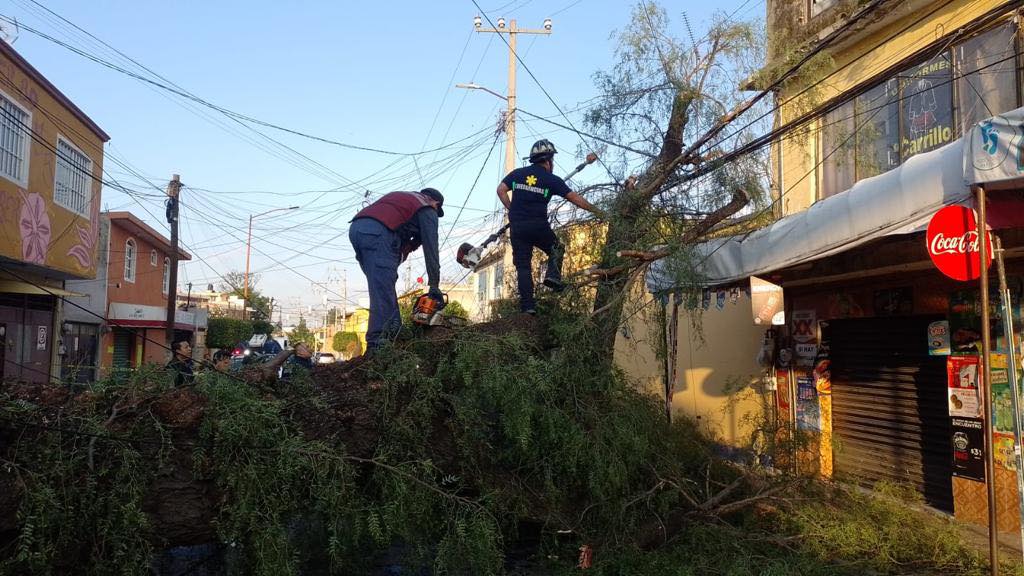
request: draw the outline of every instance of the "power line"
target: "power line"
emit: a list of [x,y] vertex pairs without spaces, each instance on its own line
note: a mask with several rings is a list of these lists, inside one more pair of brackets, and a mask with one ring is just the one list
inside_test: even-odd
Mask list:
[[[250,116],[213,103],[167,84],[148,78],[69,44],[39,30],[19,22],[18,27],[58,45],[98,64],[191,101],[235,119],[269,128],[308,139],[348,149],[397,156],[418,156],[450,148],[453,144],[445,145],[417,152],[403,152],[346,143],[326,137],[315,135]],[[15,19],[0,14],[0,19],[14,25]]]

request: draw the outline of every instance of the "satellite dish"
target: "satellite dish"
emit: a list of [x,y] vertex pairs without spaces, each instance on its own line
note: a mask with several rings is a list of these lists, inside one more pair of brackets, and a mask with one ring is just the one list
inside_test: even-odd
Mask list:
[[0,20],[0,39],[1,39],[11,45],[15,43],[19,36],[20,30],[16,20],[9,21],[5,20]]

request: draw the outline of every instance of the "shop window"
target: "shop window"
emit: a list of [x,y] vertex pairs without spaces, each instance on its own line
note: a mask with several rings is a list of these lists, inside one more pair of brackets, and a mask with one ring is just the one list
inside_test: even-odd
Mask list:
[[170,268],[171,264],[169,258],[165,258],[164,261],[163,275],[162,286],[162,294],[169,294]]
[[903,161],[917,154],[933,150],[953,141],[954,137],[951,74],[951,64],[948,53],[942,53],[936,57],[914,67],[899,75],[902,114],[901,157]]
[[850,188],[855,180],[855,158],[854,154],[855,140],[854,108],[852,101],[848,101],[837,108],[827,113],[823,119],[820,134],[822,165],[822,176],[820,198],[827,198]]
[[1017,96],[1015,76],[1015,60],[1016,52],[1014,27],[1011,22],[971,38],[953,49],[954,61],[957,67],[957,95],[960,133],[965,134],[974,124],[987,118],[1017,108]]
[[130,238],[125,241],[124,264],[124,280],[128,282],[135,282],[136,263],[137,253],[136,244],[134,240]]
[[898,83],[894,80],[875,86],[855,99],[855,124],[857,128],[856,145],[856,179],[858,180],[878,175],[898,166],[900,161]]

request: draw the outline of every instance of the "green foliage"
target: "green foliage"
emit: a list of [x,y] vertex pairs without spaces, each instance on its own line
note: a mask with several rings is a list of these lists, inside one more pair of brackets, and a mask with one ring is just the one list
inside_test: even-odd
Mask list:
[[361,352],[361,344],[357,333],[346,331],[344,332],[337,332],[333,335],[332,348],[335,352],[344,352],[350,357],[358,356]]
[[314,333],[308,328],[304,317],[300,316],[299,322],[293,330],[289,333],[290,341],[293,346],[301,342],[309,345],[314,342]]
[[[606,360],[587,317],[545,298],[546,331],[456,331],[442,348],[435,341],[417,340],[382,350],[366,368],[366,405],[377,425],[371,453],[349,454],[345,438],[311,436],[295,414],[328,408],[330,401],[300,374],[273,393],[215,373],[199,380],[195,390],[205,401],[204,416],[195,444],[180,447],[149,417],[127,419],[116,426],[117,432],[158,441],[147,445],[92,440],[89,436],[43,431],[19,448],[12,464],[26,480],[19,518],[21,528],[13,549],[0,548],[5,574],[65,574],[71,561],[84,573],[146,574],[153,543],[157,541],[141,499],[162,459],[173,450],[190,449],[195,477],[213,480],[219,492],[217,528],[220,539],[234,550],[231,571],[240,574],[294,574],[328,566],[334,574],[366,574],[379,551],[398,545],[407,569],[427,568],[436,574],[500,574],[523,521],[542,527],[540,557],[549,559],[549,574],[570,574],[581,543],[596,550],[594,574],[660,575],[665,574],[944,574],[980,576],[985,565],[949,522],[921,512],[902,493],[883,486],[881,499],[855,490],[822,487],[802,479],[758,475],[714,456],[716,449],[689,420],[666,423],[658,399],[641,394]],[[125,385],[105,381],[93,390],[96,411],[78,409],[62,416],[61,426],[88,433],[108,433],[114,399],[141,404],[167,390],[165,380],[149,374]],[[756,498],[760,490],[786,488],[756,505],[712,516],[699,508],[729,486],[734,487],[722,504]],[[0,399],[0,418],[41,422],[40,407],[5,396]],[[652,552],[641,552],[640,544],[659,542],[663,525],[680,529],[668,544]]]
[[201,388],[210,400],[200,435],[209,448],[197,448],[194,455],[198,474],[210,473],[217,478],[219,489],[230,496],[221,510],[218,527],[222,540],[243,550],[237,573],[269,575],[298,574],[299,563],[289,528],[312,519],[319,520],[331,539],[331,550],[340,561],[339,551],[349,550],[362,543],[359,531],[353,529],[353,472],[338,451],[316,443],[306,441],[289,426],[277,402],[267,401],[247,383],[218,377]]
[[[145,453],[137,446],[122,442],[96,442],[88,435],[105,433],[105,414],[113,412],[114,401],[128,393],[142,393],[144,386],[152,388],[148,381],[136,378],[124,384],[109,382],[95,392],[96,412],[65,414],[57,420],[62,428],[75,432],[67,435],[51,430],[44,431],[18,450],[16,461],[5,461],[6,472],[16,474],[24,489],[17,516],[21,529],[7,551],[0,544],[0,574],[64,574],[72,572],[84,574],[147,574],[154,536],[149,519],[143,508],[143,496],[168,446],[149,446]],[[43,408],[32,403],[0,395],[0,418],[9,422],[40,420],[45,416]],[[141,434],[154,438],[161,438],[160,427],[151,420],[136,422],[123,431],[127,436]]]
[[247,341],[255,334],[271,334],[275,329],[269,322],[258,320],[254,321],[220,317],[215,317],[208,320],[206,345],[211,348],[232,348],[241,341]]

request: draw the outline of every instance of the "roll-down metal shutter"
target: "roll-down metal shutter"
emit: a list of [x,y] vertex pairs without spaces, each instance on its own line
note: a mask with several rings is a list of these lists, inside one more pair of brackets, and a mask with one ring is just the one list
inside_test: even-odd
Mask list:
[[126,370],[131,368],[131,356],[133,339],[133,335],[129,332],[121,330],[115,330],[113,336],[114,341],[113,352],[113,367],[115,371],[120,370]]
[[920,492],[931,506],[952,512],[950,433],[946,393],[945,356],[929,356],[927,346],[927,325],[941,317],[916,316],[829,321],[823,332],[823,339],[830,343],[833,398],[833,431],[835,438],[834,468],[837,479],[867,484],[886,481],[910,484]]

